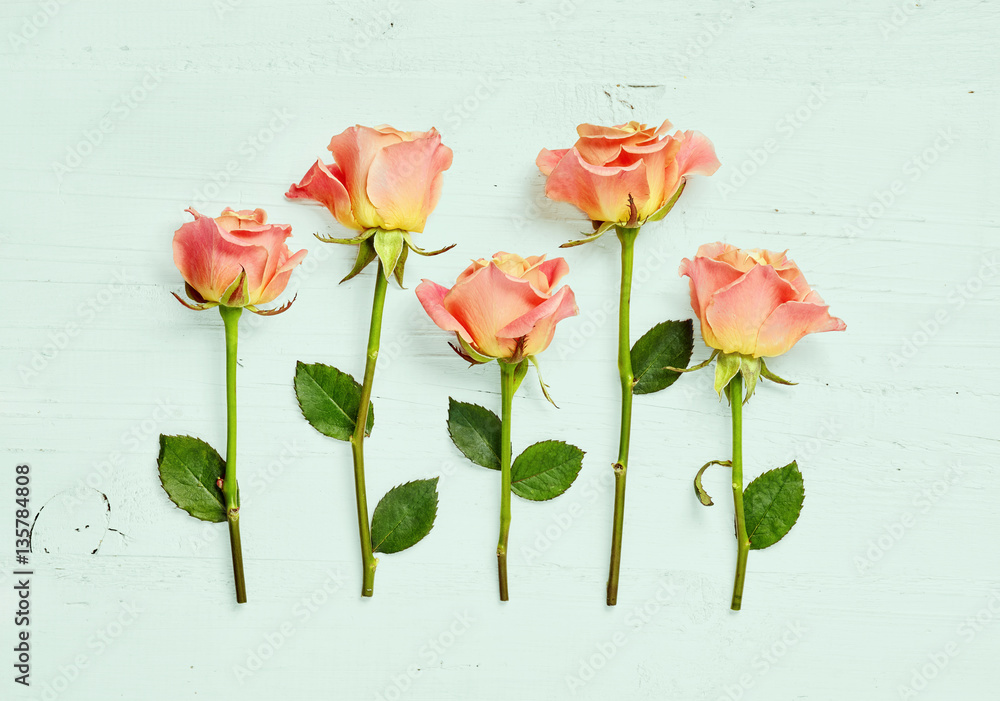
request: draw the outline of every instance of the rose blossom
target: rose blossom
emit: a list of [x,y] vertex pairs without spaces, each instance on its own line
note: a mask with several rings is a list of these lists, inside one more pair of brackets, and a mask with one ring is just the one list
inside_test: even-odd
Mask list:
[[710,140],[698,131],[677,131],[672,135],[666,135],[672,124],[666,120],[658,129],[633,121],[612,127],[582,124],[577,127],[579,138],[573,148],[556,150],[541,149],[535,163],[546,177],[546,195],[551,199],[570,203],[581,209],[595,222],[627,223],[630,219],[629,195],[634,199],[639,223],[657,212],[676,194],[687,177],[697,174],[711,175],[720,167]]
[[845,330],[847,324],[829,314],[828,307],[818,293],[811,289],[798,267],[784,253],[755,249],[740,250],[723,242],[701,245],[693,260],[683,259],[678,274],[690,277],[691,304],[701,324],[702,335],[706,344],[726,354],[739,354],[756,358],[777,356],[786,352],[805,335],[820,332]]
[[181,226],[175,233],[173,241],[174,262],[185,280],[188,294],[199,306],[188,307],[203,309],[220,304],[233,307],[245,307],[260,313],[254,306],[272,301],[284,291],[292,271],[306,257],[307,251],[301,250],[292,255],[285,241],[291,234],[291,226],[267,224],[267,213],[262,209],[236,211],[228,207],[215,219],[188,208],[195,219]]
[[373,128],[357,125],[333,137],[328,147],[335,161],[327,165],[318,159],[299,183],[291,186],[285,197],[311,199],[327,207],[340,223],[351,229],[364,230],[375,228],[422,232],[427,219],[440,198],[443,172],[452,165],[452,150],[441,143],[441,135],[433,128],[426,132],[404,132],[385,125]]
[[535,355],[546,349],[552,340],[557,322],[578,313],[573,291],[567,285],[553,293],[553,288],[568,271],[568,265],[562,257],[548,260],[543,256],[522,257],[500,251],[489,261],[482,259],[476,260],[460,275],[451,290],[426,279],[415,289],[419,300],[434,322],[442,329],[455,332],[465,353],[481,363],[495,358],[513,362]]

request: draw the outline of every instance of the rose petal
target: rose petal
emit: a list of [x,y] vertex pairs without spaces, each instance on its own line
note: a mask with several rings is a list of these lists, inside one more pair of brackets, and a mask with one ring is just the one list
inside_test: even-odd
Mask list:
[[175,233],[173,240],[174,262],[186,282],[199,292],[204,299],[211,302],[218,302],[222,294],[247,266],[263,268],[266,263],[267,253],[265,249],[255,246],[247,246],[223,237],[224,231],[214,219],[194,212],[196,220],[183,224]]
[[673,137],[681,141],[681,146],[677,156],[677,160],[680,176],[685,178],[692,175],[700,175],[709,176],[715,173],[721,165],[715,153],[714,146],[710,140],[701,132],[691,130],[683,132],[677,132]]
[[705,316],[706,309],[715,292],[727,287],[743,276],[744,273],[727,263],[703,256],[702,251],[706,250],[707,246],[702,246],[693,260],[683,259],[680,266],[679,275],[688,275],[692,309],[700,321],[703,338],[706,344],[714,348],[718,342]]
[[442,173],[452,165],[452,150],[441,143],[441,136],[433,128],[427,137],[386,146],[373,159],[368,175],[367,196],[378,211],[386,228],[417,232],[423,231],[426,220],[435,207],[439,199],[443,180]]
[[[609,165],[613,161],[621,158],[623,150],[628,146],[656,143],[659,136],[671,126],[669,120],[665,120],[661,126],[655,129],[634,121],[613,127],[585,124],[578,125],[577,131],[580,137],[575,146],[587,162],[596,165]],[[634,158],[620,165],[627,165],[634,162]]]
[[225,239],[246,247],[257,247],[263,250],[265,255],[262,264],[250,264],[249,261],[244,262],[251,298],[255,299],[275,274],[280,263],[280,258],[283,252],[287,257],[288,251],[285,241],[291,234],[291,227],[286,225],[267,225],[266,227],[247,230],[238,228],[227,232],[223,230],[222,235]]
[[360,231],[363,227],[355,220],[351,207],[351,199],[345,186],[343,172],[337,164],[325,165],[318,159],[298,183],[291,186],[285,196],[291,199],[301,198],[314,200],[327,208],[342,225]]
[[472,336],[464,326],[444,307],[443,302],[445,297],[449,291],[449,289],[424,278],[415,290],[418,299],[435,324],[444,330],[456,332],[468,343],[472,343]]
[[469,266],[458,276],[456,283],[461,282],[470,277],[477,272],[490,264],[490,261],[485,259],[479,259],[477,260],[473,260]]
[[535,269],[545,277],[544,287],[537,283],[532,283],[542,292],[549,293],[556,284],[569,272],[569,268],[568,264],[564,258],[559,257],[541,262]]
[[647,181],[645,165],[640,161],[631,166],[620,168],[595,166],[585,162],[575,147],[558,164],[546,181],[546,195],[554,200],[568,202],[583,210],[592,220],[599,221],[623,222],[629,219],[628,195],[632,195],[638,208],[645,206],[649,197],[649,186]]
[[755,355],[758,332],[765,321],[780,305],[797,299],[797,293],[789,283],[781,279],[771,266],[758,265],[730,285],[714,293],[708,303],[704,317],[719,345],[713,346],[727,353],[739,353]]
[[230,231],[235,228],[251,229],[258,228],[262,228],[266,223],[267,219],[267,215],[265,210],[259,208],[254,210],[241,210],[237,211],[227,206],[216,219],[216,221],[224,231]]
[[621,165],[641,159],[645,165],[649,195],[644,205],[637,202],[639,219],[644,219],[663,206],[676,190],[679,183],[678,167],[675,161],[676,154],[682,145],[674,139],[669,138],[640,145],[628,145],[623,147],[622,152],[624,160],[620,159],[609,165]]
[[307,254],[306,250],[300,250],[288,257],[288,247],[284,247],[283,255],[279,256],[284,259],[278,266],[274,274],[261,291],[253,304],[265,304],[274,300],[284,291],[294,268],[300,264]]
[[344,184],[349,194],[354,218],[362,228],[383,227],[384,223],[369,198],[367,190],[368,175],[372,163],[381,149],[390,145],[401,143],[402,138],[394,133],[386,133],[367,127],[357,125],[332,138],[328,147],[344,176]]
[[696,253],[696,257],[717,258],[731,251],[737,251],[738,249],[732,245],[720,242],[715,242],[701,245]]
[[540,171],[545,175],[549,175],[561,159],[568,153],[570,149],[564,149],[550,150],[542,148],[536,159],[536,164]]
[[526,335],[523,354],[530,356],[538,354],[546,349],[551,342],[555,332],[556,324],[561,320],[579,313],[574,294],[570,287],[564,286],[554,295],[533,309],[501,329],[498,335],[502,338],[516,339]]
[[846,330],[846,324],[840,319],[829,315],[828,306],[804,302],[792,301],[781,305],[771,313],[761,326],[757,338],[755,355],[759,357],[773,357],[785,353],[804,336],[811,333]]
[[529,282],[506,274],[492,261],[488,266],[477,271],[453,287],[444,298],[443,306],[471,334],[473,347],[484,354],[493,357],[509,357],[513,351],[515,341],[498,338],[499,330],[526,314],[544,301],[546,297],[535,290]]

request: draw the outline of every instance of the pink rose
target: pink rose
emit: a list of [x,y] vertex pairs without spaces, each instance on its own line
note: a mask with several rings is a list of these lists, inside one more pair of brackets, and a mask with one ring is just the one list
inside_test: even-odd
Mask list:
[[267,215],[263,209],[236,211],[228,207],[215,219],[202,215],[192,208],[188,208],[195,220],[181,226],[175,233],[173,241],[174,261],[186,282],[187,293],[197,304],[191,305],[176,297],[189,308],[204,309],[221,304],[232,307],[245,307],[257,313],[274,314],[279,310],[265,311],[256,309],[256,305],[269,303],[284,291],[292,271],[307,256],[305,249],[292,254],[284,242],[291,234],[291,226],[267,224]]
[[341,224],[354,230],[383,229],[422,232],[427,218],[434,209],[440,197],[443,172],[452,164],[452,150],[442,144],[440,134],[433,128],[426,132],[404,132],[385,125],[373,128],[357,125],[332,138],[329,147],[335,162],[330,164],[317,161],[298,184],[291,186],[285,197],[312,199],[327,207]]
[[522,257],[500,251],[489,261],[482,259],[473,262],[458,278],[451,290],[425,279],[415,290],[419,300],[434,322],[442,329],[456,332],[465,356],[477,362],[485,362],[494,359],[516,362],[539,353],[547,348],[553,337],[557,323],[563,319],[578,314],[574,294],[567,285],[553,293],[553,288],[568,271],[568,265],[562,257],[548,260],[543,256]]
[[712,175],[720,166],[711,142],[701,132],[689,131],[666,134],[671,125],[667,120],[657,129],[633,121],[613,128],[582,123],[577,129],[580,138],[572,148],[551,151],[543,148],[536,159],[537,167],[547,176],[546,195],[553,200],[568,202],[583,210],[593,221],[626,224],[630,219],[629,195],[634,199],[639,224],[654,215],[676,194],[687,177],[697,174]]
[[831,316],[826,305],[818,293],[811,289],[798,267],[782,253],[756,249],[741,250],[722,242],[702,245],[693,260],[683,259],[678,274],[690,277],[691,304],[701,324],[702,335],[706,344],[726,354],[739,354],[756,358],[777,356],[786,352],[805,335],[819,332],[844,330],[847,326],[842,320]]

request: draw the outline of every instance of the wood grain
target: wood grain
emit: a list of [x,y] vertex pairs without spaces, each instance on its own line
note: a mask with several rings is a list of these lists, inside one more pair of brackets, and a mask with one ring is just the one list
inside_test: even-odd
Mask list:
[[[33,687],[0,680],[4,699],[342,698],[347,699],[762,699],[995,699],[993,664],[1000,646],[998,528],[1000,285],[997,54],[1000,6],[984,2],[734,1],[654,2],[393,0],[372,3],[241,0],[148,2],[57,0],[0,4],[4,153],[2,168],[0,446],[7,476],[20,461],[32,465],[34,510],[45,504],[47,553],[35,550]],[[468,259],[503,250],[551,254],[588,225],[573,208],[547,201],[533,161],[539,149],[569,146],[576,123],[668,119],[711,136],[725,165],[714,177],[692,182],[673,213],[639,237],[633,330],[692,315],[677,264],[707,240],[790,251],[849,331],[807,339],[771,367],[798,386],[762,385],[745,411],[747,475],[799,460],[808,494],[797,528],[771,551],[751,553],[743,612],[727,610],[735,550],[725,472],[709,470],[704,481],[717,507],[702,509],[690,488],[697,467],[729,452],[727,412],[701,377],[685,377],[665,393],[637,397],[619,607],[603,606],[611,514],[610,466],[617,442],[614,304],[618,265],[614,238],[565,252],[582,315],[563,323],[542,362],[558,411],[527,381],[515,404],[514,446],[559,437],[588,451],[577,485],[553,503],[514,502],[508,606],[495,598],[496,475],[465,462],[445,433],[448,396],[500,409],[496,368],[465,368],[411,292],[421,277],[448,284]],[[368,447],[369,492],[375,498],[403,480],[440,475],[440,508],[434,532],[413,551],[381,558],[373,601],[361,601],[349,448],[315,433],[298,414],[291,383],[297,359],[360,373],[373,272],[341,286],[352,252],[317,242],[310,234],[344,235],[323,209],[284,200],[283,193],[346,125],[386,123],[410,130],[438,126],[456,157],[420,246],[460,245],[446,256],[409,261],[407,290],[390,289],[375,398],[378,419]],[[225,432],[222,326],[217,314],[187,312],[169,296],[183,287],[171,261],[170,238],[192,204],[211,214],[225,206],[265,207],[272,221],[289,223],[312,259],[293,277],[294,309],[243,329],[239,385],[244,544],[250,604],[236,610],[224,526],[200,524],[170,505],[155,476],[158,433],[190,433],[222,446]],[[109,529],[97,542],[74,528]]]

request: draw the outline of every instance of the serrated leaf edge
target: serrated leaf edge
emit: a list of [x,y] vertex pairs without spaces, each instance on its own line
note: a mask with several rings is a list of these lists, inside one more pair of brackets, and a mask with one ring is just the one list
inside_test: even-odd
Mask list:
[[[543,443],[555,443],[573,448],[580,452],[581,471],[582,469],[582,462],[587,452],[578,447],[565,441],[553,439],[539,441],[530,445],[523,450],[512,460],[511,469],[513,472],[513,467],[517,460],[521,458],[527,450]],[[543,473],[537,473],[521,480],[511,480],[511,492],[520,497],[528,501],[548,501],[564,494],[574,484],[579,475],[580,470],[577,470],[577,476],[561,492],[545,499],[533,499],[523,496],[514,490],[514,485],[525,480]]]
[[[168,491],[163,481],[162,466],[165,450],[165,438],[186,438],[200,442],[209,447],[225,464],[225,461],[215,448],[205,441],[199,438],[186,434],[160,434],[160,448],[157,460],[157,472],[161,487],[173,504],[193,518],[210,523],[222,523],[226,521],[224,501],[220,499],[223,517],[217,521],[204,519],[192,514],[174,499],[173,495]],[[185,466],[189,474],[193,477],[195,482],[204,487],[194,474]],[[210,495],[214,494],[206,488],[205,491]]]
[[[381,497],[376,507],[392,492],[418,482],[432,481],[434,484],[434,501],[433,512],[431,520],[431,525],[427,533],[422,536],[414,543],[403,550],[409,549],[418,543],[429,534],[435,524],[440,498],[437,488],[439,477],[420,479],[414,480],[394,486]],[[401,520],[388,531],[386,535],[378,544],[372,543],[372,551],[382,554],[395,554],[379,551],[378,549],[398,527],[403,521]],[[374,510],[371,523],[374,524]]]
[[[319,362],[313,363],[306,363],[298,359],[296,362],[296,371],[293,377],[293,391],[296,397],[296,402],[300,409],[300,413],[309,425],[320,434],[329,438],[334,438],[322,432],[306,417],[304,408],[295,386],[295,380],[298,375],[299,366],[308,367],[314,365],[321,365],[335,370],[351,379],[356,385],[361,386],[354,377],[354,376],[334,366]],[[365,437],[369,437],[374,426],[374,403],[370,400],[368,417],[372,423],[372,428],[366,427]],[[332,402],[342,414],[344,416],[353,422],[356,430],[357,417],[351,418],[336,402]],[[326,396],[330,396],[316,381],[308,371],[306,374],[309,378]],[[351,439],[334,439],[348,441]]]
[[[487,469],[496,470],[500,470],[501,459],[501,455],[494,452],[497,462],[498,468],[484,466],[479,463],[472,460],[458,444],[452,432],[450,419],[451,407],[451,403],[462,404],[475,407],[482,409],[490,414],[500,423],[500,418],[492,411],[480,405],[457,400],[449,396],[449,417],[446,421],[448,432],[453,444],[462,454],[465,458],[474,464]],[[483,436],[478,431],[476,433],[481,437]],[[489,444],[484,438],[483,442]]]
[[[752,533],[748,533],[747,537],[750,544],[750,549],[765,549],[774,545],[779,542],[790,533],[791,529],[796,525],[804,504],[805,499],[804,480],[803,481],[803,496],[794,520],[792,522],[786,532],[771,544],[763,548],[753,548]],[[787,465],[772,469],[760,474],[749,483],[744,491],[744,496],[749,488],[756,482],[768,474],[782,470],[794,464],[794,472],[798,473],[801,479],[801,472],[798,467],[797,461],[793,461]],[[759,524],[764,520],[771,509],[773,505],[773,501],[768,507],[755,528],[754,532],[759,528]],[[783,487],[785,482],[780,485]]]
[[[687,326],[692,342],[692,352],[688,354],[688,362],[690,362],[691,355],[693,354],[693,321],[690,319],[677,320],[669,319],[658,323],[651,327],[635,342],[630,349],[630,360],[636,346],[644,337],[658,327],[665,324],[672,323],[678,323]],[[652,362],[640,373],[635,375],[633,367],[633,387],[637,386],[641,380],[653,367]],[[651,394],[661,390],[655,390],[651,392],[646,392],[636,391],[635,394]],[[678,373],[678,377],[674,382],[678,379],[681,373],[668,367],[662,368]],[[668,389],[672,384],[661,389]]]

